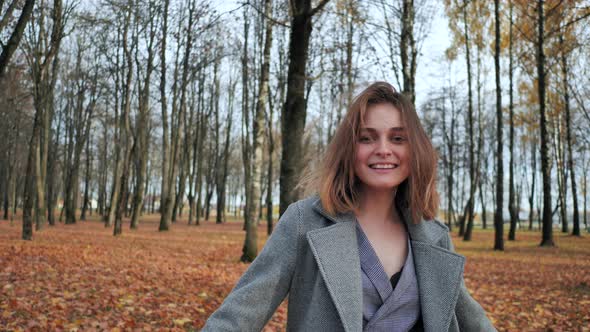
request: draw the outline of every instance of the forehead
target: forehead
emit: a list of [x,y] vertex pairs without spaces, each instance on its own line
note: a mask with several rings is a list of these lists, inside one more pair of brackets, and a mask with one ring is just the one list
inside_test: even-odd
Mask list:
[[363,118],[361,124],[361,128],[365,128],[386,129],[397,127],[404,127],[404,123],[401,111],[397,108],[391,104],[387,103],[381,103],[368,106],[366,110]]

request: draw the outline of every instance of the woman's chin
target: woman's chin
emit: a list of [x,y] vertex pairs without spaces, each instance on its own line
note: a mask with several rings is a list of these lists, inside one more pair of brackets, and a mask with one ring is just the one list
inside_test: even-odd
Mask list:
[[369,185],[365,187],[365,191],[367,191],[377,193],[389,193],[393,192],[397,188],[397,184],[393,184],[390,183],[386,184],[379,184]]

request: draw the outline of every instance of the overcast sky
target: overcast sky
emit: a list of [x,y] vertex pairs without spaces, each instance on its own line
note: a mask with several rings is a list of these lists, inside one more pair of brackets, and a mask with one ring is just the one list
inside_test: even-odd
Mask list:
[[[445,62],[440,60],[444,57],[445,51],[449,46],[451,42],[450,37],[450,31],[448,27],[448,22],[441,3],[436,14],[434,15],[430,31],[421,48],[421,54],[418,60],[418,64],[416,82],[416,100],[417,104],[423,103],[428,97],[430,91],[438,88],[445,83],[444,78],[448,73]],[[238,0],[229,0],[227,1],[217,0],[213,2],[217,11],[221,13],[230,11],[240,6]],[[388,79],[383,77],[375,77],[375,80]],[[390,82],[396,86],[396,82]],[[462,64],[456,63],[460,66]]]

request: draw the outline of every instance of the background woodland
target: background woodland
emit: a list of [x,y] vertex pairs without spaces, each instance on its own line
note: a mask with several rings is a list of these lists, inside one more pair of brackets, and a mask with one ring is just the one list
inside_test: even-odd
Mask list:
[[[460,249],[476,246],[495,259],[491,249],[520,252],[522,245],[531,245],[529,260],[538,255],[581,257],[588,253],[587,241],[590,162],[590,2],[579,0],[492,0],[367,0],[249,0],[230,3],[205,0],[170,1],[136,0],[0,0],[0,224],[7,241],[0,260],[4,264],[29,251],[31,260],[39,254],[21,240],[68,242],[68,230],[90,231],[130,241],[146,229],[163,234],[149,241],[172,241],[177,236],[210,236],[212,248],[228,237],[243,244],[239,253],[232,252],[231,259],[251,262],[283,210],[305,194],[297,185],[304,170],[313,170],[356,93],[375,80],[387,80],[414,101],[422,123],[439,153],[440,220],[449,226]],[[571,280],[575,288],[588,308],[588,276]],[[10,287],[4,290],[1,307],[13,319],[14,307]],[[429,47],[442,29],[449,35],[437,41],[448,46],[439,54]],[[16,266],[0,273],[0,282],[11,286]],[[70,238],[85,242],[91,238],[75,233]],[[566,310],[576,324],[587,321]],[[120,242],[104,239],[109,251]],[[240,274],[235,272],[228,280],[231,285]],[[550,254],[541,251],[560,243]],[[229,288],[215,294],[221,300]],[[495,296],[486,309],[498,304]],[[543,326],[562,323],[549,320]]]

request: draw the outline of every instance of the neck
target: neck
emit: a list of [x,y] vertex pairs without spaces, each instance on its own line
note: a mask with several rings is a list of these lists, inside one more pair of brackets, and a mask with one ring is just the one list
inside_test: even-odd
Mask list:
[[377,226],[386,223],[397,222],[399,219],[395,203],[395,197],[396,193],[395,190],[391,191],[382,192],[367,190],[363,190],[361,193],[358,206],[357,217],[360,223],[364,224],[368,221],[373,225]]

